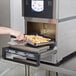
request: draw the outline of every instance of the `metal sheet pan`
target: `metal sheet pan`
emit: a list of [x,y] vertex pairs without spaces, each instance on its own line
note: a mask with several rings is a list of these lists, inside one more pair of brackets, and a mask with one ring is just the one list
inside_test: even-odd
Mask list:
[[55,41],[51,41],[40,43],[36,43],[38,44],[31,42],[33,41],[28,41],[27,44],[34,47],[45,46],[49,45],[49,46],[55,43],[53,42]]
[[[47,39],[47,41],[36,43],[29,39],[27,36],[32,36],[30,35],[25,35],[28,39],[27,44],[28,44],[34,47],[45,46],[55,44],[55,43],[54,39],[49,38],[41,35],[31,35],[34,36],[39,36],[39,38],[42,37],[41,40],[43,38]],[[38,40],[37,39],[37,41],[38,41]]]

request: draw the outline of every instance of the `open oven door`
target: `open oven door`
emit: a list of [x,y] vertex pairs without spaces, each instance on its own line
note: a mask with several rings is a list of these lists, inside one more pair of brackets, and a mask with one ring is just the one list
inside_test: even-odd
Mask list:
[[[29,65],[34,66],[39,66],[40,64],[40,53],[33,51],[29,51],[28,49],[28,51],[23,49],[19,49],[19,47],[22,45],[15,47],[9,47],[11,46],[7,47],[4,47],[2,50],[2,57],[7,60],[16,62]],[[21,46],[24,48],[25,48],[25,46]],[[31,61],[31,59],[32,59],[32,60]]]

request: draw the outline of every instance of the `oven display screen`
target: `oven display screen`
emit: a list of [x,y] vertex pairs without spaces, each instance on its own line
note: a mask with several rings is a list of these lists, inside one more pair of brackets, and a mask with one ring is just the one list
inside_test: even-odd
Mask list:
[[23,8],[23,15],[24,17],[28,17],[41,18],[53,18],[53,0],[23,0],[22,4],[23,2],[22,6],[23,4],[22,8],[23,6],[22,10]]
[[32,0],[31,5],[32,10],[36,12],[42,12],[44,9],[44,0]]

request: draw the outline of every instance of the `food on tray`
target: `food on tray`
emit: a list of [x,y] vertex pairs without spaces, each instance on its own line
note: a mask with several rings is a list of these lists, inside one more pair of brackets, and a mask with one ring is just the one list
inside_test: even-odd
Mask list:
[[50,39],[51,41],[51,39],[43,37],[44,36],[34,35],[24,35],[26,36],[28,40],[32,41],[32,42],[37,44],[40,43],[48,42]]

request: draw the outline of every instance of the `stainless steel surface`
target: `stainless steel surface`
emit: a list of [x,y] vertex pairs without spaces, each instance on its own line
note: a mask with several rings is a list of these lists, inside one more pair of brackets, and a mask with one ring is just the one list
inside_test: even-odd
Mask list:
[[45,52],[51,47],[49,46],[37,47],[31,47],[27,45],[10,45],[10,47],[23,50],[25,51],[34,52],[40,53]]
[[24,69],[24,65],[12,62],[5,60],[1,58],[0,59],[0,76],[25,76],[24,71],[25,67]]
[[71,20],[59,23],[57,29],[57,46],[58,50],[57,55],[58,61],[62,60],[64,57],[76,51],[76,19],[72,19],[74,20]]
[[53,66],[49,65],[51,66],[45,64],[41,64],[40,68],[41,68],[52,71],[60,73],[67,75],[76,76],[76,71],[70,70],[66,68],[66,70],[64,67],[60,68],[60,67]]
[[67,76],[76,76],[76,56],[74,55],[73,57],[62,64],[58,66],[54,66],[46,64],[41,64],[40,67],[41,68],[52,71],[57,72],[63,74]]
[[25,66],[25,76],[30,76],[30,66],[26,65]]
[[[70,17],[75,16],[76,12],[75,11],[76,5],[74,4],[75,2],[76,1],[73,2],[68,0],[66,3],[66,0],[54,0],[54,5],[53,3],[54,6],[53,7],[54,11],[53,9],[53,15],[55,15],[55,17],[53,16],[55,18],[51,19],[37,18],[30,18],[32,17],[25,18],[25,22],[26,26],[25,24],[26,30],[25,28],[26,35],[28,33],[28,29],[26,29],[30,27],[27,27],[32,25],[32,23],[36,22],[37,23],[41,23],[45,24],[46,22],[47,26],[49,22],[50,26],[49,24],[50,27],[53,23],[55,26],[54,31],[55,29],[54,37],[53,38],[55,39],[57,48],[57,51],[54,57],[55,57],[55,60],[57,63],[61,61],[62,59],[63,61],[63,58],[67,56],[76,51],[76,29],[75,31],[76,25],[76,17],[73,19],[68,19],[67,21],[67,19],[64,21],[60,22],[61,19],[64,19]],[[31,25],[28,25],[29,22],[31,22]],[[70,5],[70,3],[73,3],[74,5],[71,4],[71,7]],[[50,22],[53,20],[54,20],[54,22]],[[36,27],[37,29],[38,24]],[[52,30],[51,28],[50,30]],[[71,11],[70,9],[71,8]]]
[[39,60],[44,62],[56,64],[57,63],[56,58],[56,54],[57,50],[50,50],[41,54],[41,59]]
[[25,20],[31,22],[38,22],[47,23],[56,24],[57,20],[55,17],[55,19],[51,19],[41,18],[35,18],[29,17],[25,17]]

